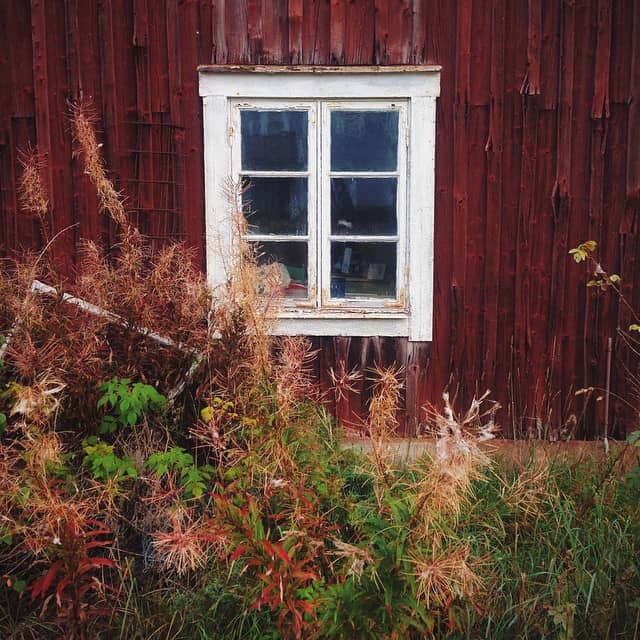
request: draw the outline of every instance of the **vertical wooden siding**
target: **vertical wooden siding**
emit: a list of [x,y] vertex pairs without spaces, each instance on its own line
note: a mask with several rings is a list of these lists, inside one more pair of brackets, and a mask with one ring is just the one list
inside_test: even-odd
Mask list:
[[[376,337],[320,339],[319,379],[328,387],[328,372],[399,362],[406,371],[406,431],[414,433],[427,401],[436,405],[445,386],[458,393],[461,405],[487,387],[504,406],[501,419],[506,436],[530,435],[549,424],[557,429],[575,414],[583,436],[596,436],[602,405],[573,394],[582,387],[604,386],[606,338],[616,339],[615,392],[625,395],[624,349],[616,338],[616,328],[629,324],[628,312],[607,294],[584,290],[585,269],[569,262],[567,250],[585,239],[597,239],[602,263],[623,277],[625,295],[640,306],[640,277],[637,266],[640,184],[640,1],[586,0],[218,0],[13,0],[0,3],[0,234],[0,257],[42,245],[36,224],[21,212],[16,190],[20,150],[35,145],[48,161],[42,176],[50,191],[54,232],[63,232],[55,245],[56,260],[71,274],[78,240],[87,237],[113,241],[113,230],[96,209],[96,199],[74,156],[67,118],[67,102],[82,99],[92,102],[108,163],[140,227],[158,242],[175,237],[196,248],[201,264],[204,256],[202,113],[197,90],[197,65],[209,63],[316,64],[442,64],[442,89],[437,112],[434,340],[429,345]],[[357,423],[366,403],[367,382],[334,407],[342,420]],[[622,406],[613,405],[618,436],[624,431]]]

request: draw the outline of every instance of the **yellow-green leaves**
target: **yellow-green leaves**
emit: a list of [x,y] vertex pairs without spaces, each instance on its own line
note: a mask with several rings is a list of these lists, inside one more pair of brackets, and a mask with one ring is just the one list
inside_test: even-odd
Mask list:
[[596,249],[597,245],[596,241],[589,240],[582,243],[576,247],[570,250],[569,253],[573,258],[576,263],[584,262]]

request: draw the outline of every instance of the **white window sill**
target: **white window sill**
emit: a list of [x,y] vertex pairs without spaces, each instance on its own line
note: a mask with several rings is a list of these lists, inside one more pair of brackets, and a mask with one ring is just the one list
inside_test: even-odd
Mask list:
[[271,330],[272,335],[348,336],[371,336],[406,337],[409,333],[409,318],[407,314],[384,314],[372,312],[354,311],[340,314],[319,313],[290,315],[280,313]]

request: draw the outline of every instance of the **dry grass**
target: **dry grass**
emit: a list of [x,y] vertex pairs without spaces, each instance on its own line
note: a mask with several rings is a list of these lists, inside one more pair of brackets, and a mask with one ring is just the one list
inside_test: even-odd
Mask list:
[[176,572],[179,576],[203,566],[206,562],[211,544],[210,536],[200,520],[194,520],[192,515],[185,508],[178,508],[167,513],[168,524],[168,530],[154,532],[151,536],[151,543],[164,569]]
[[318,400],[318,392],[312,376],[312,364],[318,352],[312,349],[310,341],[303,337],[298,336],[288,337],[281,339],[273,370],[274,380],[278,409],[282,422],[286,423],[292,415],[300,402]]
[[390,453],[387,446],[389,439],[395,435],[398,424],[397,415],[400,407],[403,384],[401,378],[402,370],[393,365],[387,369],[377,365],[372,370],[371,379],[373,383],[372,396],[369,403],[369,412],[367,426],[372,449],[372,456],[376,471],[377,480],[379,485],[378,494],[382,484],[387,484],[387,478],[390,468]]
[[479,398],[474,398],[468,411],[463,415],[456,415],[451,405],[448,393],[443,394],[444,408],[442,413],[430,410],[429,415],[432,432],[437,436],[435,457],[427,471],[414,487],[417,497],[414,521],[425,536],[431,534],[433,514],[456,518],[464,503],[473,496],[472,481],[482,478],[485,468],[492,463],[486,453],[480,449],[479,443],[493,438],[498,429],[494,417],[499,405],[492,402],[488,410],[482,411],[482,404],[488,397],[488,392]]
[[21,154],[20,161],[23,171],[18,183],[19,200],[23,210],[37,216],[46,242],[49,242],[49,225],[48,221],[49,207],[49,202],[46,188],[42,178],[42,170],[45,165],[44,160],[34,149],[30,148]]
[[81,157],[84,163],[85,174],[89,177],[95,187],[102,210],[107,215],[124,229],[128,226],[128,220],[120,193],[116,191],[111,180],[109,179],[100,149],[102,145],[98,143],[96,135],[96,115],[86,103],[76,103],[71,105],[71,119],[73,138],[76,145],[76,154]]
[[414,568],[414,577],[416,581],[418,599],[423,600],[427,608],[435,608],[447,610],[453,601],[458,598],[473,601],[477,598],[483,587],[483,581],[473,564],[468,546],[462,546],[456,549],[443,549],[439,536],[434,536],[430,555],[424,552],[424,548],[419,552],[414,552],[411,561]]

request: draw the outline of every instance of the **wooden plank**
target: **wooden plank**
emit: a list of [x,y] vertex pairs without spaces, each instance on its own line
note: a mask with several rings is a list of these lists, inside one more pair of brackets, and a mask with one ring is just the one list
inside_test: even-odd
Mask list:
[[303,53],[302,58],[303,64],[329,64],[331,60],[331,5],[325,0],[303,0]]
[[[199,0],[186,0],[180,5],[186,5],[186,14],[196,13],[191,19],[190,24],[195,27],[195,31],[182,31],[185,43],[185,49],[184,53],[190,56],[195,54],[198,64],[207,64],[215,62],[213,34],[214,36],[213,23],[213,4],[219,4],[219,0],[209,0],[203,3]],[[197,43],[197,47],[195,51],[187,44],[195,37]],[[227,61],[224,58],[222,62]]]
[[248,39],[248,5],[244,2],[231,1],[227,0],[224,7],[224,26],[225,38],[227,46],[227,57],[229,62],[239,64],[251,62],[251,58]]
[[[120,12],[119,0],[105,0],[98,8],[98,33],[100,57],[100,77],[102,90],[100,107],[104,125],[104,138],[103,155],[112,176],[122,176],[125,164],[119,149],[131,147],[125,140],[121,125],[122,118],[120,104],[122,97],[135,82],[126,83],[128,76],[123,74],[123,70],[127,70],[128,74],[135,73],[129,67],[126,58],[126,49],[121,41],[125,18]],[[110,245],[115,242],[116,234],[114,223],[102,215],[102,226],[107,232],[106,243]],[[124,197],[129,195],[125,190]]]
[[411,52],[409,62],[412,64],[423,64],[428,60],[427,53],[427,20],[433,17],[427,14],[425,0],[411,0],[410,4],[412,15]]
[[611,5],[609,0],[598,0],[597,32],[594,87],[591,115],[592,118],[601,118],[609,116],[609,85],[611,54]]
[[631,64],[629,80],[629,94],[630,92],[627,156],[626,179],[626,193],[630,208],[634,209],[637,217],[640,204],[640,154],[638,148],[638,135],[640,128],[640,3],[634,3],[631,59]]
[[488,106],[472,106],[469,110],[468,119],[468,138],[467,157],[468,167],[467,188],[466,245],[464,249],[465,262],[464,299],[465,339],[464,369],[459,380],[463,390],[461,401],[466,405],[471,401],[471,397],[479,390],[478,385],[485,386],[482,348],[484,343],[483,328],[485,282],[497,274],[487,272],[485,263],[486,259],[484,248],[486,244],[486,189],[487,159],[485,150],[488,125]]
[[301,64],[303,61],[303,23],[304,7],[303,0],[288,0],[287,19],[288,17],[288,32],[289,52],[288,61],[292,64]]
[[[535,217],[534,208],[535,170],[536,166],[538,99],[524,90],[521,78],[525,77],[530,67],[529,60],[535,47],[528,46],[526,57],[512,59],[512,75],[515,89],[521,94],[518,125],[522,130],[516,140],[520,139],[519,176],[513,175],[513,179],[518,186],[517,209],[517,226],[515,230],[515,274],[513,294],[514,317],[513,344],[513,354],[514,364],[523,380],[530,380],[531,384],[521,389],[519,394],[520,416],[525,419],[521,429],[531,429],[542,416],[543,411],[535,395],[541,387],[538,378],[538,371],[531,357],[533,338],[532,313],[536,303],[531,294],[533,262],[538,259],[533,253],[531,244],[534,233],[530,220]],[[510,31],[513,35],[522,34],[522,39],[530,42],[531,38],[536,39],[538,29],[536,11],[531,12],[531,3],[526,13],[521,6],[513,11]]]
[[554,218],[549,195],[552,191],[555,178],[555,157],[553,151],[556,135],[556,120],[554,111],[544,110],[542,96],[533,98],[537,107],[535,114],[536,126],[535,167],[531,167],[535,174],[535,182],[532,198],[532,205],[529,217],[529,247],[530,263],[529,296],[530,305],[529,320],[528,374],[529,378],[527,405],[533,408],[533,416],[544,416],[550,396],[555,392],[548,384],[549,373],[554,367],[552,347],[556,337],[547,333],[551,299],[550,294],[551,273],[549,266],[552,262]]
[[[173,209],[179,213],[166,213],[167,228],[163,231],[168,240],[182,239],[185,235],[187,210],[184,200],[185,194],[191,191],[184,188],[189,178],[183,161],[185,132],[183,127],[182,100],[183,87],[181,58],[183,49],[189,49],[194,63],[197,55],[197,48],[187,47],[186,43],[192,38],[196,30],[185,32],[186,40],[181,39],[181,28],[179,7],[174,3],[167,3],[166,8],[165,30],[167,66],[168,122],[172,126],[164,131],[165,140],[163,147],[173,149],[175,153],[171,158],[173,164],[166,163],[166,179],[168,184],[161,185],[166,191],[166,209]],[[191,71],[190,76],[197,75]],[[191,98],[196,98],[192,93]]]
[[[603,208],[606,213],[602,218],[601,225],[602,230],[598,250],[599,259],[609,271],[619,272],[624,280],[633,281],[634,273],[621,270],[623,266],[620,254],[621,238],[629,231],[625,222],[626,196],[626,184],[618,178],[626,172],[628,136],[628,105],[612,101],[610,105],[610,113],[604,164],[607,170],[603,178]],[[618,303],[612,296],[599,296],[597,302],[601,312],[601,317],[605,325],[601,330],[607,335],[615,335],[617,326],[624,326],[622,317],[618,316]]]
[[630,97],[630,88],[629,83],[631,64],[631,54],[633,43],[634,12],[635,2],[612,2],[612,24],[611,57],[610,65],[611,69],[610,84],[610,102],[627,103]]
[[[178,147],[184,154],[184,159],[181,164],[182,170],[179,179],[182,185],[181,191],[184,232],[186,244],[194,250],[197,265],[204,269],[204,244],[202,240],[205,236],[204,213],[204,197],[202,185],[204,184],[202,130],[203,130],[202,113],[198,96],[198,87],[197,74],[193,72],[197,65],[199,56],[210,55],[211,47],[208,45],[198,50],[186,45],[180,47],[180,97],[181,123],[184,127]],[[179,42],[188,43],[190,35],[196,32],[211,34],[210,24],[201,22],[202,14],[198,15],[198,4],[197,0],[182,3],[179,7]],[[210,20],[210,14],[204,18]]]
[[541,107],[545,109],[556,109],[558,101],[559,73],[561,57],[561,45],[560,38],[561,32],[560,19],[562,3],[551,0],[544,0],[542,15],[542,39],[540,73],[540,86],[542,101]]
[[8,62],[2,75],[6,77],[12,88],[7,96],[10,101],[9,106],[9,111],[5,112],[8,117],[35,117],[35,100],[34,96],[35,88],[32,34],[32,19],[30,3],[24,2],[8,2],[2,3],[6,18],[5,29],[6,37],[3,41],[10,42],[12,46],[4,48],[8,56]]
[[[452,250],[453,236],[454,201],[453,188],[455,170],[454,159],[454,106],[456,86],[455,73],[449,72],[441,75],[441,97],[437,104],[436,149],[434,258],[433,331],[429,364],[426,395],[433,402],[438,401],[449,380],[451,371],[450,367],[453,342],[451,328],[453,321],[452,311],[453,299],[452,274],[453,254]],[[425,12],[430,18],[427,25],[427,55],[430,62],[437,63],[449,61],[453,65],[456,58],[456,21],[457,9],[454,3],[443,0],[432,0],[431,4],[427,6]]]
[[330,56],[331,64],[340,65],[345,64],[344,44],[346,36],[346,12],[348,0],[330,0]]
[[499,301],[501,278],[500,258],[502,211],[502,190],[503,174],[502,170],[504,119],[504,56],[506,16],[505,0],[495,0],[492,7],[491,40],[489,132],[485,146],[487,157],[487,178],[486,231],[484,248],[486,276],[484,285],[483,346],[482,350],[483,364],[483,375],[485,386],[496,391],[496,379]]
[[63,7],[38,0],[32,0],[31,7],[33,34],[33,51],[36,115],[37,146],[46,163],[46,183],[49,194],[51,217],[51,234],[60,234],[51,249],[51,256],[54,267],[64,276],[69,276],[73,270],[75,236],[73,212],[70,205],[72,193],[70,172],[66,168],[71,158],[70,139],[68,133],[66,93],[66,71],[64,64],[66,56],[64,18]]
[[[99,81],[99,64],[95,43],[98,38],[98,27],[96,6],[90,3],[82,3],[81,7],[77,0],[68,0],[65,6],[65,23],[67,39],[69,91],[69,99],[76,104],[82,102],[93,112],[101,99]],[[73,206],[74,216],[78,223],[78,236],[83,239],[97,240],[103,231],[96,192],[85,172],[83,159],[74,153],[71,162],[73,197],[69,206]]]
[[[335,373],[338,380],[345,380],[350,370],[349,354],[352,338],[346,337],[337,337],[333,339],[333,343],[335,358]],[[336,397],[336,407],[335,412],[338,423],[348,427],[354,425],[354,412],[352,411],[353,393],[345,387],[338,390],[339,392]],[[359,415],[357,411],[355,415]]]
[[540,389],[539,371],[530,356],[533,343],[533,330],[532,314],[537,302],[532,295],[532,267],[539,261],[532,248],[532,238],[537,232],[531,220],[535,220],[534,197],[538,123],[537,118],[538,114],[535,97],[525,95],[526,107],[523,111],[523,139],[521,153],[520,176],[520,196],[518,206],[518,223],[516,245],[515,298],[514,302],[515,316],[514,350],[520,367],[524,374],[524,378],[532,381],[531,390],[525,390],[525,405],[531,417],[538,418],[542,416],[541,404],[535,396],[534,389]]
[[490,64],[492,43],[491,37],[492,23],[492,11],[476,2],[472,6],[471,31],[470,64],[473,72],[469,74],[469,102],[471,106],[488,106],[490,99],[490,88],[491,68]]
[[247,10],[248,41],[250,60],[256,62],[263,64],[266,62],[263,56],[263,25],[262,21],[263,17],[262,9],[263,5],[263,0],[247,0]]
[[288,25],[287,21],[288,13],[288,4],[287,0],[262,0],[263,47],[263,59],[266,64],[280,64],[289,62]]
[[0,256],[9,256],[22,244],[34,250],[38,250],[39,234],[32,221],[25,215],[20,213],[17,184],[20,173],[18,154],[19,150],[26,151],[29,145],[35,144],[35,137],[23,136],[15,131],[16,122],[33,121],[34,106],[33,101],[32,51],[31,36],[30,9],[28,3],[0,3],[0,34],[3,42],[11,42],[11,46],[2,47],[0,54],[0,67],[5,70],[0,76],[0,234]]
[[156,226],[151,226],[156,219],[154,215],[149,215],[153,208],[153,185],[155,178],[153,151],[156,150],[154,131],[151,126],[154,121],[155,99],[153,95],[151,75],[153,75],[150,59],[149,2],[154,0],[134,0],[133,9],[133,29],[134,63],[136,82],[136,111],[132,122],[129,126],[135,133],[135,142],[132,147],[135,172],[130,177],[129,186],[134,195],[133,208],[135,212],[134,221],[143,234],[155,234],[159,231]]
[[395,64],[407,64],[410,58],[412,29],[411,22],[412,13],[410,0],[375,0],[375,63],[380,65]]
[[[561,390],[564,376],[562,358],[567,355],[563,329],[566,325],[564,315],[561,310],[565,308],[567,291],[567,253],[569,249],[569,237],[572,189],[571,178],[572,146],[573,96],[575,69],[576,10],[574,5],[562,5],[561,23],[562,27],[561,60],[558,114],[558,140],[556,150],[556,179],[552,195],[554,215],[551,296],[551,309],[548,334],[557,346],[557,362],[552,359],[550,367],[551,374],[549,383],[551,390]],[[554,393],[552,410],[554,415],[562,415],[559,396]],[[573,322],[575,310],[571,309]]]
[[469,189],[468,124],[470,81],[471,33],[472,0],[462,0],[458,5],[456,43],[456,59],[455,66],[456,82],[454,102],[453,143],[454,143],[453,212],[451,289],[452,287],[451,334],[450,339],[452,344],[450,370],[451,375],[459,382],[465,375],[467,342],[465,284],[467,280],[466,267],[466,253],[468,245],[468,201]]
[[521,87],[521,93],[525,94],[534,95],[540,94],[541,90],[541,73],[540,69],[541,59],[542,29],[542,0],[529,0],[528,5],[528,26],[527,49],[527,71]]
[[[149,72],[147,76],[150,97],[149,101],[152,113],[165,113],[170,111],[170,97],[169,74],[170,66],[168,53],[170,48],[167,39],[170,30],[166,20],[171,18],[175,21],[176,8],[174,3],[163,0],[149,0],[150,4],[148,8],[148,54],[147,63],[149,67]],[[175,22],[170,26],[172,30],[175,26]],[[173,60],[171,66],[175,67]]]
[[[608,120],[610,115],[609,96],[609,88],[611,53],[611,8],[608,3],[598,0],[598,6],[594,87],[591,111],[591,148],[589,174],[588,217],[588,230],[584,237],[596,240],[601,252],[607,241],[603,236],[605,223],[604,194],[605,159],[609,125]],[[584,292],[584,325],[582,334],[583,366],[582,387],[602,386],[604,382],[602,375],[602,363],[606,361],[607,329],[600,322],[602,308],[597,297],[591,292]],[[586,416],[579,426],[583,434],[589,432],[594,435],[594,425],[603,423],[602,403],[591,402],[591,407],[583,404],[589,397],[585,396],[579,400],[582,405],[580,413]]]
[[364,65],[371,64],[374,58],[374,21],[375,11],[374,0],[353,0],[344,4],[343,15],[344,15],[343,54],[345,64],[356,65]]
[[211,15],[212,23],[212,52],[211,59],[212,63],[223,64],[231,62],[229,55],[229,50],[227,42],[226,28],[227,22],[226,15],[227,13],[226,8],[227,0],[212,0],[212,11]]
[[431,349],[431,343],[422,343],[408,342],[407,346],[406,363],[406,396],[405,404],[406,410],[406,420],[405,435],[411,437],[418,435],[425,417],[423,408],[430,398],[426,395],[427,383],[427,373],[429,369]]
[[[574,70],[574,59],[575,19],[573,6],[563,5],[562,19],[564,39],[562,47],[562,69],[558,111],[558,140],[556,150],[556,179],[552,195],[554,209],[555,225],[553,242],[554,250],[552,261],[552,271],[555,277],[552,283],[553,301],[553,308],[557,310],[563,306],[565,291],[566,257],[568,249],[568,222],[570,187],[570,173],[572,154],[572,125]],[[557,311],[549,316],[551,334],[554,334],[561,318]]]
[[[575,64],[573,93],[572,146],[576,149],[582,149],[583,153],[574,153],[571,163],[571,181],[572,189],[568,239],[571,247],[589,237],[589,206],[592,124],[591,120],[596,50],[596,7],[594,3],[589,6],[575,6]],[[564,366],[562,382],[563,402],[571,397],[571,390],[588,386],[588,346],[585,307],[585,290],[572,276],[576,271],[566,271],[567,287],[564,301],[563,332],[567,337],[566,346],[569,366]],[[579,396],[573,406],[568,404],[562,407],[562,412],[556,416],[560,424],[567,419],[566,411],[581,413],[586,396]]]

